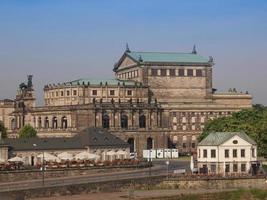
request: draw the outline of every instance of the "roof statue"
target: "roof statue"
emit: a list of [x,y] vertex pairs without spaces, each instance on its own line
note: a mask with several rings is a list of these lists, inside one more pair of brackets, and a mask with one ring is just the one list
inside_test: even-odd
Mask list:
[[192,54],[197,54],[196,47],[196,45],[193,46]]
[[212,63],[213,63],[214,60],[212,56],[209,56],[209,62]]
[[142,56],[140,54],[138,60],[139,62],[143,62]]
[[32,90],[33,89],[32,86],[33,88],[32,79],[33,75],[28,75],[27,78],[28,79],[27,84],[23,82],[24,83],[20,83],[19,88],[22,90]]
[[129,46],[127,42],[126,44],[126,52],[131,52],[129,48]]

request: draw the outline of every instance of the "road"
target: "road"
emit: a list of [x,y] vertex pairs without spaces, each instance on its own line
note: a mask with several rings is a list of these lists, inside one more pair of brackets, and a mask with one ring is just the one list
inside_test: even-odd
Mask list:
[[[0,192],[16,191],[28,189],[34,189],[47,187],[60,186],[76,184],[91,183],[95,183],[108,181],[119,180],[124,180],[144,178],[146,177],[165,176],[167,175],[167,168],[166,161],[153,161],[154,166],[150,168],[152,169],[146,168],[148,169],[139,169],[127,171],[119,172],[105,173],[101,173],[89,175],[84,175],[64,177],[50,178],[45,179],[45,185],[42,184],[42,179],[22,181],[2,183],[0,183]],[[189,164],[189,161],[171,161],[168,167],[169,174],[175,169],[188,168]]]

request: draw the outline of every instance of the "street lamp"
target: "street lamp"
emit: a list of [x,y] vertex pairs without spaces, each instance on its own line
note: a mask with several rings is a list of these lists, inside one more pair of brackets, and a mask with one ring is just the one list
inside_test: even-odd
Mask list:
[[[44,149],[42,153],[43,154],[42,161],[42,184],[44,187],[44,181],[45,177],[44,174],[45,176],[44,171]],[[33,144],[34,148],[35,147],[39,146],[37,144]]]
[[166,161],[167,169],[167,180],[169,180],[169,163],[170,165],[169,160]]

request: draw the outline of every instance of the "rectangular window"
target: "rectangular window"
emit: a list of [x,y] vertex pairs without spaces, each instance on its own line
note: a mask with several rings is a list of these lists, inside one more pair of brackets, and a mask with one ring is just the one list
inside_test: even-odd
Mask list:
[[207,158],[207,150],[205,148],[203,151],[203,158]]
[[237,158],[237,149],[233,149],[233,158]]
[[110,90],[110,95],[113,96],[115,95],[115,90]]
[[186,146],[186,143],[183,143],[183,147],[185,150]]
[[184,76],[184,69],[179,69],[178,72],[179,76]]
[[170,72],[170,76],[175,76],[175,69],[170,69],[169,72]]
[[73,94],[74,96],[77,95],[77,90],[73,90]]
[[193,69],[188,69],[187,72],[187,76],[192,77],[193,75]]
[[233,164],[233,172],[237,172],[238,170],[238,164]]
[[246,164],[241,164],[241,172],[245,172],[246,170]]
[[56,96],[58,96],[58,92],[56,92]]
[[166,76],[166,69],[161,69],[161,76]]
[[152,76],[157,76],[157,69],[151,69],[151,72]]
[[92,95],[97,95],[97,90],[92,90]]
[[255,154],[255,150],[256,149],[252,148],[252,156],[253,158],[256,157]]
[[216,158],[216,150],[212,149],[211,152],[211,158]]
[[225,158],[229,158],[229,150],[227,149],[225,149]]
[[71,95],[70,94],[70,91],[67,91],[67,96]]
[[132,90],[127,90],[127,94],[128,96],[132,96]]
[[211,169],[211,172],[214,173],[216,172],[216,164],[212,164],[210,165]]
[[244,159],[245,155],[245,149],[241,149],[241,157],[243,157]]
[[225,172],[228,173],[230,172],[230,165],[229,164],[225,164]]
[[64,96],[64,92],[62,90],[61,92],[61,96]]
[[195,143],[192,143],[192,148],[195,148]]
[[202,77],[202,70],[198,69],[196,71],[196,76],[198,77]]

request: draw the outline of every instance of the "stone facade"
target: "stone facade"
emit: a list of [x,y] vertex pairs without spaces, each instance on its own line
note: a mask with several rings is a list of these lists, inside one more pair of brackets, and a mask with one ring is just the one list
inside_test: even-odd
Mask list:
[[212,74],[213,58],[205,59],[194,52],[185,54],[173,53],[159,53],[131,52],[128,48],[115,65],[113,70],[117,79],[111,80],[101,80],[81,79],[60,84],[49,84],[44,87],[44,95],[45,105],[41,107],[34,106],[34,94],[32,88],[28,89],[22,88],[16,98],[16,102],[27,100],[24,107],[16,107],[11,119],[16,121],[16,126],[13,131],[15,137],[18,129],[22,127],[24,123],[29,123],[38,130],[38,135],[45,137],[72,136],[87,127],[103,127],[109,129],[114,134],[131,144],[131,151],[141,155],[143,149],[154,148],[178,148],[180,152],[188,152],[195,151],[198,137],[207,120],[230,115],[234,112],[251,107],[253,97],[249,94],[234,91],[223,93],[216,93],[212,86]]

